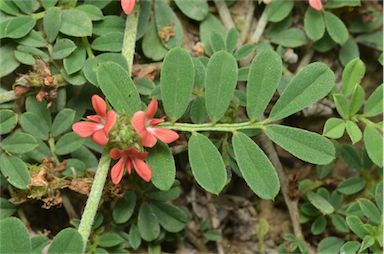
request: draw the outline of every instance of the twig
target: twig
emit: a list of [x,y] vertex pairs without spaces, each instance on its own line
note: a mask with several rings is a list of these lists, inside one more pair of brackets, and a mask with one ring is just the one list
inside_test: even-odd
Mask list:
[[255,30],[254,33],[251,38],[251,43],[255,43],[257,44],[261,38],[262,35],[268,22],[266,11],[264,10],[258,22]]
[[239,42],[240,44],[244,44],[248,38],[249,33],[251,28],[252,22],[254,15],[255,5],[253,1],[254,0],[249,0],[248,5],[247,11],[248,11],[245,21],[245,24],[241,32],[240,36],[240,40]]
[[127,16],[126,21],[125,27],[124,38],[122,48],[122,55],[126,58],[128,65],[128,71],[131,75],[132,71],[132,68],[135,49],[136,39],[138,21],[139,15],[140,7],[141,6],[137,5],[136,6],[132,13]]
[[69,220],[72,220],[74,218],[78,218],[78,216],[70,200],[66,194],[62,193],[62,202],[65,209],[69,218]]
[[228,8],[224,0],[214,0],[216,6],[220,17],[223,23],[225,28],[228,30],[234,27],[236,27],[235,26]]
[[12,89],[11,91],[3,92],[0,93],[0,104],[15,100],[16,98],[17,100],[17,97],[14,91]]
[[84,249],[85,249],[91,230],[101,197],[109,169],[111,159],[108,154],[104,153],[99,162],[99,163],[89,196],[82,216],[78,230],[83,239],[84,245]]
[[309,64],[313,56],[314,52],[315,51],[311,48],[309,48],[306,53],[301,60],[297,68],[296,73],[298,72],[307,65]]

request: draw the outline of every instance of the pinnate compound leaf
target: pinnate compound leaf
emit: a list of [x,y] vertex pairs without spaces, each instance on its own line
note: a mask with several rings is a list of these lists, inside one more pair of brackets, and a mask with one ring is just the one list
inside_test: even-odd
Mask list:
[[278,193],[280,189],[280,184],[278,176],[273,166],[264,153],[252,139],[240,132],[237,132],[233,135],[232,142],[237,163],[244,179],[252,190],[260,197],[264,199],[273,199]]
[[54,238],[49,248],[47,253],[49,254],[64,253],[82,253],[83,251],[83,240],[80,234],[76,229],[71,228],[67,228],[65,229],[60,231]]
[[380,167],[383,167],[383,145],[382,147],[383,138],[382,134],[380,134],[378,130],[371,126],[367,125],[365,129],[363,134],[364,138],[365,147],[369,157],[374,163]]
[[264,50],[257,54],[257,55],[252,62],[249,70],[247,86],[247,113],[250,120],[254,120],[262,114],[267,106],[269,102],[276,90],[280,82],[282,69],[282,62],[280,56],[272,50]]
[[159,189],[164,191],[169,190],[172,186],[175,180],[176,172],[175,164],[173,156],[168,146],[160,141],[157,141],[157,144],[153,148],[149,149],[149,155],[147,159],[148,163],[152,170],[152,183]]
[[187,108],[191,97],[194,80],[194,65],[191,57],[185,49],[179,48],[175,48],[168,52],[164,60],[161,72],[160,83],[161,95],[165,112],[172,120],[176,120],[182,116]]
[[229,53],[225,51],[220,51],[213,54],[209,61],[207,66],[206,83],[205,99],[207,111],[208,115],[213,122],[217,121],[223,117],[232,99],[237,82],[238,68],[237,63],[234,57]]
[[226,183],[227,179],[227,175],[224,163],[220,153],[215,146],[209,139],[209,138],[201,134],[196,134],[192,135],[189,141],[188,146],[188,153],[193,175],[198,183],[206,190],[212,193],[217,194],[223,189]]
[[1,172],[10,184],[17,188],[22,189],[26,189],[30,181],[30,176],[27,168],[26,165],[23,160],[16,156],[10,156],[3,153],[0,158],[0,168]]
[[292,154],[300,159],[310,163],[321,165],[325,165],[331,162],[335,159],[335,149],[333,143],[326,138],[316,133],[296,128],[286,126],[276,125],[267,125],[265,128],[265,132],[270,139],[277,144]]
[[366,69],[365,64],[358,58],[356,58],[352,60],[345,66],[342,76],[342,93],[347,96],[352,94],[354,92],[355,88],[361,81],[365,73]]
[[98,84],[110,103],[117,112],[122,113],[126,113],[131,116],[132,116],[134,112],[141,110],[141,102],[140,97],[132,80],[129,75],[127,71],[122,68],[119,64],[112,62],[102,62],[99,66],[97,70],[97,78]]
[[13,217],[9,217],[4,219],[0,221],[0,253],[31,253],[31,241],[27,230],[23,223],[17,218]]
[[270,118],[274,120],[278,120],[295,113],[311,105],[325,96],[331,91],[335,84],[335,77],[333,72],[323,63],[312,63],[301,70],[290,82],[274,106],[271,111]]

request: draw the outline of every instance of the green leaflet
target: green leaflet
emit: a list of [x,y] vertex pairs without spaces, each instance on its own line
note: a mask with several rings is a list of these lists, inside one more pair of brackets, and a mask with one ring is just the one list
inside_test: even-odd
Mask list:
[[171,37],[167,38],[160,38],[164,46],[169,49],[176,47],[178,47],[182,44],[183,40],[183,29],[180,22],[178,18],[171,7],[163,0],[156,0],[155,3],[155,18],[156,26],[158,34],[164,33],[167,28],[171,27],[175,33],[175,35]]
[[244,134],[240,132],[237,132],[233,135],[232,142],[237,163],[244,179],[252,190],[260,197],[264,199],[273,199],[278,193],[280,189],[280,183],[276,171],[267,157],[254,141]]
[[344,133],[346,127],[345,122],[343,119],[335,118],[329,118],[326,122],[324,126],[323,135],[330,138],[337,139],[342,137]]
[[185,226],[188,219],[186,215],[185,211],[175,206],[170,204],[157,202],[153,202],[152,204],[151,202],[151,207],[161,226],[166,230],[170,232],[178,232],[182,230]]
[[254,120],[262,114],[267,106],[269,102],[276,90],[280,82],[282,69],[282,62],[280,56],[272,50],[264,50],[257,54],[257,55],[252,62],[249,70],[247,86],[247,113],[250,120]]
[[364,139],[365,147],[367,151],[369,157],[374,163],[380,167],[383,167],[383,148],[382,144],[383,136],[373,127],[369,125],[368,124],[365,128],[364,133]]
[[20,64],[15,57],[14,52],[15,49],[14,46],[7,44],[3,44],[0,48],[0,53],[1,57],[0,58],[0,77],[3,77],[9,74],[15,70]]
[[119,32],[111,32],[113,33],[108,33],[97,38],[92,42],[92,49],[100,51],[116,52],[120,52],[122,49],[123,42],[123,38],[124,34]]
[[234,57],[229,53],[225,51],[219,51],[214,54],[210,59],[207,66],[205,99],[207,111],[208,115],[213,122],[216,122],[221,119],[224,115],[232,99],[237,82],[238,68],[237,63]]
[[78,135],[73,132],[69,132],[61,137],[57,142],[56,145],[56,154],[61,155],[69,154],[70,153],[75,151],[80,148],[83,144],[84,143],[84,139],[80,138]]
[[268,20],[272,22],[278,22],[282,20],[287,16],[289,15],[294,5],[294,1],[292,0],[274,0],[268,5],[266,9]]
[[21,38],[28,34],[33,28],[35,26],[36,22],[31,16],[20,16],[18,17],[14,17],[0,23],[0,27],[1,33],[0,38],[11,38],[15,39],[17,38]]
[[63,60],[64,68],[68,75],[69,74],[70,75],[75,73],[81,70],[83,67],[86,60],[86,52],[85,48],[81,47],[77,47],[74,52]]
[[6,218],[0,221],[0,253],[31,253],[31,241],[27,230],[23,223],[19,219],[14,217],[9,217],[11,218]]
[[157,144],[153,148],[149,149],[149,155],[147,159],[148,163],[152,170],[152,183],[159,189],[164,191],[169,190],[172,186],[175,180],[176,172],[175,164],[173,156],[168,146],[160,141],[157,141]]
[[325,32],[325,24],[322,13],[310,7],[309,6],[305,14],[304,21],[304,27],[305,31],[309,38],[313,40],[314,41],[316,41],[323,37],[323,36]]
[[206,190],[210,192],[215,194],[219,194],[224,187],[226,183],[227,179],[227,175],[224,163],[220,153],[212,142],[205,136],[201,134],[194,133],[189,140],[188,147],[188,153],[193,175],[198,183]]
[[365,65],[359,58],[355,58],[348,63],[345,68],[342,75],[342,93],[347,96],[352,94],[354,91],[356,86],[359,85],[365,73],[366,69]]
[[160,83],[161,95],[165,112],[172,120],[177,120],[183,115],[188,106],[192,92],[192,89],[194,81],[194,67],[192,59],[188,52],[184,49],[180,48],[176,48],[169,51],[165,57],[161,71]]
[[309,106],[327,95],[335,85],[335,77],[333,72],[323,63],[312,63],[301,70],[290,82],[272,109],[269,117],[274,120],[279,120],[297,112]]
[[75,117],[75,111],[71,109],[65,108],[58,113],[55,118],[52,125],[51,132],[54,137],[56,137],[61,134],[70,129]]
[[141,101],[138,93],[133,82],[130,77],[127,71],[122,68],[119,64],[112,62],[104,62],[99,65],[97,72],[97,80],[100,87],[103,92],[115,110],[120,113],[126,113],[131,116],[132,116],[134,112],[141,110]]
[[49,254],[62,253],[82,253],[83,251],[83,240],[81,236],[77,230],[73,228],[67,228],[65,229],[60,231],[54,238],[49,248],[47,253]]
[[218,19],[212,14],[208,13],[207,17],[205,18],[203,22],[200,23],[199,32],[200,30],[200,38],[204,46],[204,51],[209,55],[213,54],[212,49],[210,42],[210,37],[213,32],[219,33],[220,35],[225,36],[226,31],[224,27],[221,23],[219,19]]
[[156,239],[160,233],[160,227],[159,222],[153,210],[152,206],[148,203],[143,203],[140,207],[138,217],[138,228],[141,236],[144,240],[148,241],[152,241]]
[[115,207],[114,205],[112,216],[115,222],[119,224],[127,222],[131,217],[134,211],[134,209],[136,205],[136,196],[135,192],[131,191],[127,191],[124,196],[117,201]]
[[16,132],[2,140],[1,145],[2,149],[3,149],[12,153],[22,154],[31,151],[36,148],[38,144],[37,143],[36,139],[32,135],[18,131]]
[[335,159],[335,149],[333,143],[319,134],[296,128],[278,125],[267,125],[265,128],[265,132],[270,139],[277,144],[295,156],[305,161],[315,164],[321,165],[325,165],[329,163]]
[[6,134],[12,131],[17,124],[18,120],[18,115],[14,112],[12,110],[8,110],[4,109],[5,110],[0,110],[0,135]]
[[380,86],[376,88],[374,92],[370,95],[366,102],[364,109],[364,115],[368,117],[372,117],[378,115],[383,112],[383,84],[380,85]]
[[158,35],[155,22],[151,20],[148,25],[148,30],[144,35],[144,37],[142,41],[142,46],[143,54],[147,57],[153,59],[154,61],[158,61],[164,58],[168,50],[162,43]]
[[325,23],[327,31],[332,39],[332,40],[341,45],[342,45],[348,40],[349,34],[347,29],[343,22],[335,15],[331,12],[325,11],[324,14]]
[[71,36],[78,37],[90,36],[92,33],[92,21],[83,11],[72,9],[66,9],[61,12],[62,14],[61,16],[62,20],[60,30],[61,33]]
[[315,206],[318,209],[324,214],[330,214],[334,212],[334,208],[325,198],[318,194],[314,192],[310,192],[306,194],[306,195],[311,204]]
[[60,9],[55,7],[50,7],[46,12],[43,19],[43,24],[44,32],[47,36],[47,40],[52,43],[56,38],[59,32],[61,25],[61,13]]
[[26,189],[30,181],[30,176],[27,168],[25,163],[19,158],[15,156],[9,156],[3,153],[0,157],[0,168],[1,172],[10,184],[17,188],[22,189]]
[[179,9],[188,17],[194,20],[201,21],[208,15],[208,5],[207,0],[196,0],[192,1],[188,0],[175,0],[175,2]]
[[76,46],[74,42],[69,39],[63,38],[65,39],[58,39],[53,47],[51,56],[52,56],[53,59],[62,59],[70,55],[76,48]]

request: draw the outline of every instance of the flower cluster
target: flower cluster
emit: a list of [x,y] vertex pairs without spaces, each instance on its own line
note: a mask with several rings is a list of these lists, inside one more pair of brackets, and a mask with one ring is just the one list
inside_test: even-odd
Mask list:
[[[167,144],[174,142],[179,138],[178,134],[171,130],[154,127],[165,120],[153,118],[158,108],[158,103],[156,99],[152,100],[145,112],[141,111],[135,112],[131,120],[126,122],[127,116],[118,116],[116,112],[112,110],[107,111],[107,103],[100,97],[95,94],[92,98],[92,104],[95,111],[96,115],[87,116],[86,120],[73,124],[72,128],[75,133],[81,137],[90,137],[97,144],[108,147],[111,158],[119,161],[111,168],[111,179],[114,184],[118,184],[121,180],[125,170],[125,168],[130,175],[133,168],[140,177],[145,181],[150,181],[152,176],[152,170],[145,161],[148,155],[143,147],[152,147],[156,144],[158,139]],[[133,135],[137,138],[132,138]]]

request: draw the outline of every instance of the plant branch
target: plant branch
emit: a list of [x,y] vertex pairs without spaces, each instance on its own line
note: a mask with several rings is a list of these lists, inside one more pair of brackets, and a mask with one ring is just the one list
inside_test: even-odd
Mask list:
[[223,22],[225,28],[228,30],[234,27],[235,27],[231,16],[228,8],[224,0],[214,0],[216,6],[220,17]]
[[96,173],[86,205],[82,216],[78,230],[83,239],[84,245],[84,250],[88,240],[92,227],[102,194],[104,186],[107,176],[109,169],[111,159],[109,155],[104,152],[100,160]]
[[273,122],[269,119],[259,122],[253,122],[249,121],[240,123],[226,124],[227,123],[219,124],[210,123],[202,124],[179,123],[166,122],[159,125],[158,126],[158,127],[187,132],[209,131],[228,132],[234,132],[240,130],[250,129],[261,128],[268,123],[269,123]]
[[[240,35],[240,41],[239,43],[241,44],[245,43],[248,38],[249,32],[250,34],[250,29],[251,27],[254,14],[255,6],[253,0],[249,0],[248,6],[247,10],[248,12],[245,19],[245,23]],[[241,46],[240,44],[239,46]]]
[[131,75],[132,71],[132,68],[135,49],[136,39],[138,21],[139,15],[140,7],[141,6],[137,5],[131,14],[127,16],[126,21],[124,36],[122,50],[122,55],[126,58],[128,65],[129,70],[128,71]]
[[251,43],[258,43],[261,38],[262,35],[268,22],[266,11],[264,10],[258,22],[255,30],[251,38]]
[[87,37],[82,37],[81,40],[82,38],[82,43],[86,50],[87,54],[89,58],[94,58],[95,56],[93,52],[90,44]]
[[16,98],[17,100],[17,96],[16,96],[14,91],[12,90],[10,91],[8,91],[0,93],[0,104],[15,100]]

